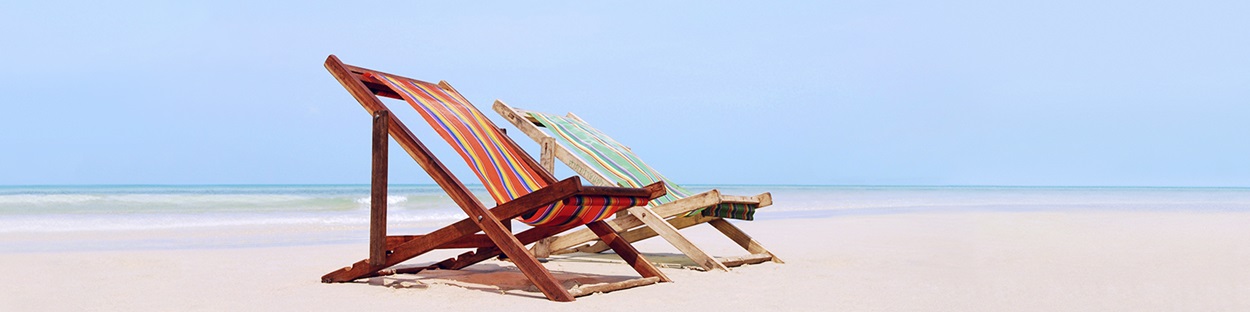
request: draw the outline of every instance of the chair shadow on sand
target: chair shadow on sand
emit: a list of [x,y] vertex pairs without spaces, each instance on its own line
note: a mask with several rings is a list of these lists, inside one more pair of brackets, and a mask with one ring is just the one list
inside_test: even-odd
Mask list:
[[[426,269],[416,273],[381,276],[369,278],[365,281],[371,285],[402,289],[427,289],[433,285],[447,285],[471,290],[533,298],[544,298],[543,293],[516,267],[506,260],[492,260],[456,270]],[[587,274],[557,270],[550,270],[551,274],[566,288],[574,288],[579,286],[627,281],[636,277],[624,275]],[[575,253],[548,257],[548,263],[592,263],[619,264],[624,262],[618,255],[610,253]],[[645,256],[657,266],[667,268],[700,269],[695,263],[683,254],[677,253],[646,253]],[[429,267],[431,263],[397,266],[396,269],[401,270]]]

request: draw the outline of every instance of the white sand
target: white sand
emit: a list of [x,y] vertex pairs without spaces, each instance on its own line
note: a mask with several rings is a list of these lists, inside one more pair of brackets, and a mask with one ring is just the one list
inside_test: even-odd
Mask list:
[[[1050,213],[977,213],[903,214],[746,222],[737,223],[788,263],[768,263],[737,268],[730,272],[702,272],[679,269],[663,269],[675,282],[588,296],[569,304],[544,300],[509,263],[491,260],[464,272],[438,271],[373,279],[371,283],[323,284],[318,281],[323,274],[364,257],[365,244],[258,248],[135,251],[20,253],[0,251],[0,266],[8,282],[0,284],[0,311],[81,311],[258,310],[301,311],[422,310],[625,311],[699,310],[1004,311],[1250,311],[1250,213],[1074,212]],[[612,257],[578,257],[556,260],[547,265],[558,277],[584,282],[617,280],[635,276],[626,265],[601,262]],[[714,255],[735,256],[744,252],[706,225],[682,231]],[[658,259],[670,259],[676,251],[657,238],[636,245]],[[436,262],[456,252],[448,251],[415,259],[412,263]]]

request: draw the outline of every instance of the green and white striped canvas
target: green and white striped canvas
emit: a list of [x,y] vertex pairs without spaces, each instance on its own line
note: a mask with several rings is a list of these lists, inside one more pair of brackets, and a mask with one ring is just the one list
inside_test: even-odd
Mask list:
[[[648,206],[656,206],[667,203],[692,195],[693,193],[670,181],[646,164],[625,146],[584,122],[575,118],[550,115],[534,112],[527,113],[553,133],[558,143],[568,148],[572,153],[585,160],[594,168],[622,186],[629,187],[640,187],[663,180],[667,188],[667,194],[651,201]],[[686,216],[700,215],[747,220],[752,220],[757,204],[724,203],[713,206],[694,210]]]

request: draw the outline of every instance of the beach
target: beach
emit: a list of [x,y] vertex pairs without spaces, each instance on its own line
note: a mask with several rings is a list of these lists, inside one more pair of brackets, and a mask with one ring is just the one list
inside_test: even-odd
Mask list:
[[[1236,311],[1250,309],[1250,207],[1243,205],[1246,191],[1182,191],[1149,198],[1160,191],[1102,196],[1118,191],[1083,190],[1079,196],[1086,206],[1018,209],[1004,203],[994,208],[915,207],[836,209],[840,203],[830,201],[828,209],[793,209],[813,203],[784,204],[772,215],[761,209],[759,221],[733,221],[786,262],[740,266],[728,272],[703,272],[679,267],[688,260],[660,238],[634,244],[654,261],[670,264],[661,269],[673,282],[584,296],[569,304],[546,301],[508,261],[490,260],[461,271],[429,271],[365,279],[354,283],[320,284],[319,276],[366,257],[365,238],[329,239],[361,233],[352,226],[291,226],[253,225],[61,231],[11,231],[0,233],[0,262],[11,281],[0,286],[0,307],[7,311],[170,311],[270,310],[283,311],[398,309],[554,311],[575,310],[713,310],[878,311]],[[617,281],[637,276],[613,255],[570,254],[555,257],[545,265],[567,285]],[[681,231],[714,256],[740,256],[746,252],[705,224]],[[940,202],[939,196],[970,203],[992,197],[981,191],[940,189],[926,195],[894,189],[883,192],[897,199]],[[1173,208],[1127,209],[1116,205],[1132,202],[1131,197],[1175,204]],[[407,263],[421,264],[439,261],[463,250],[440,250]],[[1010,190],[993,201],[1017,201],[1036,190]],[[866,193],[844,189],[814,192],[834,197]],[[271,237],[318,237],[323,243],[292,238],[275,240]],[[802,198],[801,191],[776,192]],[[1088,201],[1092,198],[1120,198],[1112,201]]]
[[958,311],[1250,311],[1250,81],[1250,1],[803,1],[748,6],[707,1],[632,2],[388,1],[352,6],[330,1],[69,1],[5,1],[0,8],[7,76],[0,81],[0,272],[0,312],[51,311],[630,311]]

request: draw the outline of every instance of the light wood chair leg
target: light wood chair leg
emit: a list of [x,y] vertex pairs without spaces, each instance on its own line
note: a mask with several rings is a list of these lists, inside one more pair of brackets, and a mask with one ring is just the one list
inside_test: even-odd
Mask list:
[[708,222],[711,225],[752,254],[767,254],[772,256],[772,261],[778,263],[785,263],[780,259],[740,229],[723,219],[718,218]]
[[728,268],[691,242],[678,232],[678,229],[668,222],[661,218],[650,209],[644,206],[639,206],[628,209],[629,213],[639,219],[658,235],[659,235],[705,270],[715,270],[728,271]]

